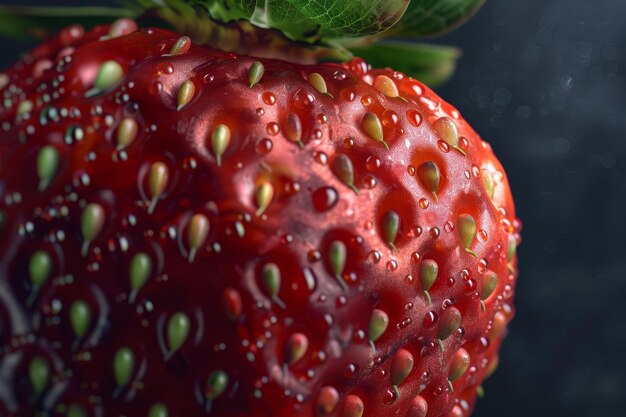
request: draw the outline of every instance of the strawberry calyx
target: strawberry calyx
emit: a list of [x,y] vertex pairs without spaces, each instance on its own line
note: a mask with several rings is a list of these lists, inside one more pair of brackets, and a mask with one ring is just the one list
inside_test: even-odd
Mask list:
[[[391,0],[383,2],[371,0],[336,0],[332,2],[312,2],[305,0],[276,0],[269,2],[226,0],[222,1],[202,0],[120,0],[121,7],[62,7],[0,6],[0,36],[16,38],[42,38],[78,20],[85,26],[89,27],[122,18],[139,19],[142,26],[151,25],[172,27],[195,43],[210,46],[228,52],[265,58],[275,58],[301,64],[328,62],[346,62],[357,56],[366,58],[374,65],[380,67],[391,66],[431,85],[439,85],[453,73],[460,52],[455,48],[420,44],[412,40],[440,34],[454,28],[466,20],[483,4],[485,0]],[[124,31],[124,25],[120,23],[116,30]]]

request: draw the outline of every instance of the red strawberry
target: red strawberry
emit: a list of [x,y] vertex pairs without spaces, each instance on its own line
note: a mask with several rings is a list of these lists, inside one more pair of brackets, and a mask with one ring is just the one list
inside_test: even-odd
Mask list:
[[513,309],[511,303],[516,273],[515,249],[520,229],[504,171],[490,149],[453,108],[421,83],[396,71],[372,69],[359,58],[345,64],[303,65],[236,55],[192,45],[188,38],[160,29],[126,29],[99,27],[87,34],[75,26],[34,50],[0,77],[0,298],[0,414],[4,416],[125,416],[306,417],[468,416],[483,380],[497,367],[497,352]]

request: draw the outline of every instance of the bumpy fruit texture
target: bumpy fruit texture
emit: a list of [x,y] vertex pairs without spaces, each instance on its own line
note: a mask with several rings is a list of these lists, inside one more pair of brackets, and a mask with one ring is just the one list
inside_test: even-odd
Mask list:
[[0,383],[0,416],[119,416],[310,417],[469,416],[482,381],[496,369],[501,340],[513,313],[512,302],[520,228],[504,171],[488,147],[453,108],[421,83],[389,69],[377,70],[358,59],[348,63],[307,66],[231,54],[192,45],[188,38],[156,28],[136,31],[131,21],[86,32],[73,26],[25,56],[0,76]]

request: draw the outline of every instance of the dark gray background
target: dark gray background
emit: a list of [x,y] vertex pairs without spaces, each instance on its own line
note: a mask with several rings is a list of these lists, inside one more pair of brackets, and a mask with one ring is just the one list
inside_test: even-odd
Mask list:
[[[626,122],[626,0],[490,0],[470,22],[435,42],[459,46],[465,51],[454,79],[439,90],[492,146],[507,170],[516,200],[518,215],[524,223],[523,242],[519,250],[521,270],[516,293],[517,314],[501,353],[501,367],[485,385],[487,398],[478,402],[474,417],[520,417],[539,416],[598,417],[626,415],[626,326],[622,302],[626,293]],[[25,46],[1,39],[0,66],[8,66]],[[64,4],[86,4],[68,1]]]

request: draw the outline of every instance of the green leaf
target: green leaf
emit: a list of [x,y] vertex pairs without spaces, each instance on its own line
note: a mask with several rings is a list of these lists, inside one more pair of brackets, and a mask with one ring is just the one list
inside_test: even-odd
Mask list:
[[66,7],[60,6],[56,7],[18,6],[0,6],[0,37],[22,40],[42,39],[69,25],[79,22],[87,28],[104,23],[111,23],[115,18],[126,17],[135,18],[137,13],[120,8],[91,6],[83,7]]
[[277,29],[289,37],[298,40],[314,40],[324,37],[328,38],[339,37],[354,37],[378,33],[387,29],[393,25],[401,18],[411,0],[239,0],[159,0],[133,0],[144,8],[156,7],[160,8],[166,3],[168,7],[179,11],[195,9],[197,11],[202,9],[214,19],[223,22],[230,22],[243,19],[248,20],[259,27]]
[[392,29],[395,36],[408,36],[421,37],[438,35],[451,30],[462,24],[474,14],[484,4],[486,0],[412,0],[405,14],[399,24]]
[[395,69],[417,79],[431,87],[443,84],[454,72],[457,61],[461,54],[459,49],[445,46],[419,44],[399,41],[384,41],[368,46],[351,48],[351,52],[364,59],[374,67],[382,67],[391,66]]

